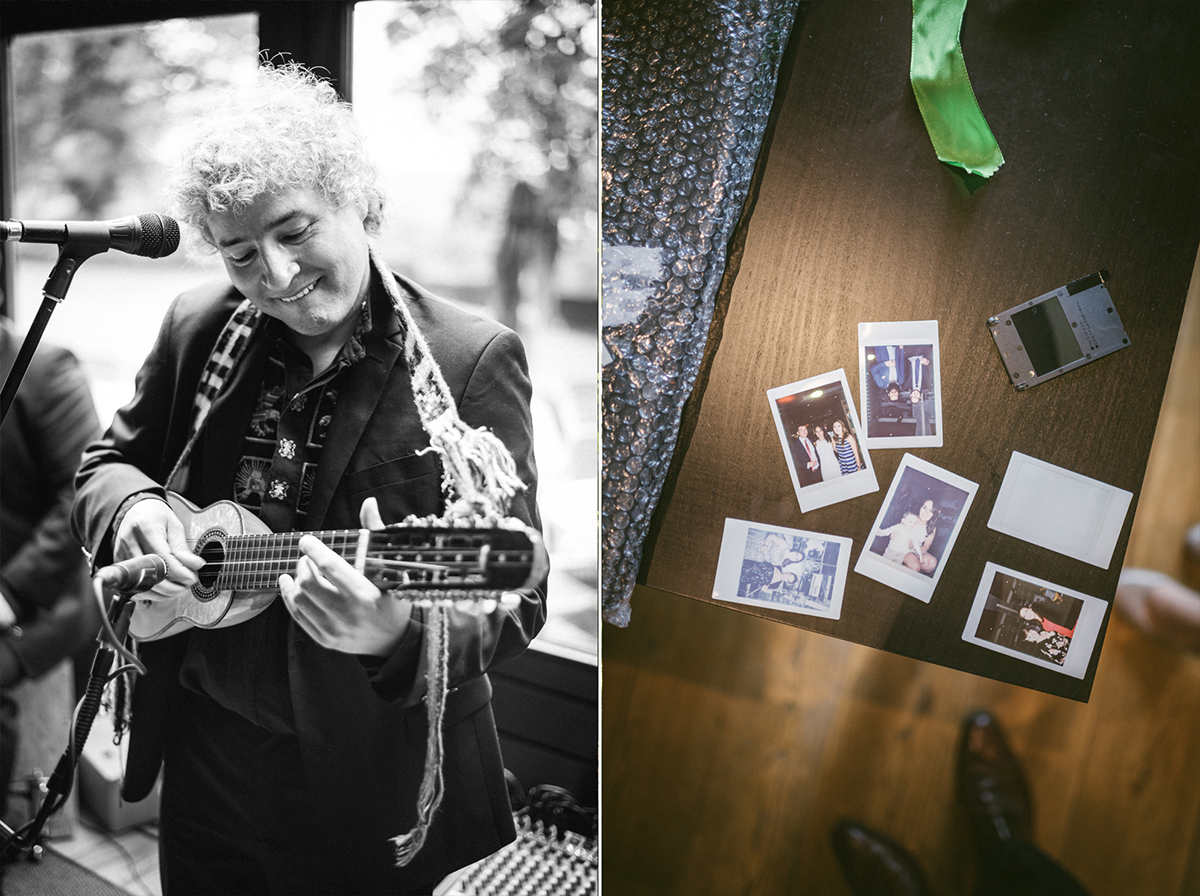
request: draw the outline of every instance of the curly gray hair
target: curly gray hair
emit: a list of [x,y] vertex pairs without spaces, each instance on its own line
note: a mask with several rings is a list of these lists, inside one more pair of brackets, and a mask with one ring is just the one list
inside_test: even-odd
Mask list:
[[280,65],[261,65],[253,86],[230,89],[216,108],[199,121],[170,186],[175,216],[196,228],[208,246],[212,244],[206,221],[211,212],[240,211],[263,193],[278,194],[290,190],[316,190],[337,207],[361,201],[368,210],[364,225],[369,234],[377,235],[382,225],[384,198],[376,183],[376,172],[363,147],[361,135],[350,106],[340,100],[333,86],[297,62]]

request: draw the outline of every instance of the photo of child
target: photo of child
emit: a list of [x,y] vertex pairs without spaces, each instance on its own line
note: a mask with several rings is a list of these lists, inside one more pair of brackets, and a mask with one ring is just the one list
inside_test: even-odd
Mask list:
[[977,489],[976,484],[907,453],[902,460],[854,570],[923,601],[928,602]]
[[937,568],[947,537],[953,529],[968,498],[968,492],[913,467],[908,467],[900,473],[894,497],[883,515],[884,524],[874,530],[870,550],[884,559],[931,577]]

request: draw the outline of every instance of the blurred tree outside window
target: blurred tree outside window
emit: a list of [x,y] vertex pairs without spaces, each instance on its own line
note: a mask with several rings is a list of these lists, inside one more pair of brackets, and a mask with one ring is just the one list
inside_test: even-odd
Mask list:
[[353,100],[388,200],[380,248],[391,266],[438,294],[493,316],[520,332],[527,349],[534,386],[535,447],[539,469],[538,499],[551,560],[550,621],[539,640],[596,654],[597,479],[598,25],[595,4],[571,0],[371,0],[355,5]]
[[[118,27],[55,31],[14,38],[9,62],[14,101],[14,218],[40,220],[100,220],[166,210],[163,189],[189,120],[212,92],[253,77],[258,51],[257,16],[247,15],[159,21]],[[111,251],[83,263],[65,300],[54,312],[42,340],[71,348],[84,364],[103,423],[133,395],[134,377],[151,346],[170,300],[185,289],[223,273],[216,258],[189,258],[182,249],[169,258],[152,260]],[[41,303],[41,290],[58,254],[53,245],[15,244],[14,292],[8,303],[19,330],[26,330]]]

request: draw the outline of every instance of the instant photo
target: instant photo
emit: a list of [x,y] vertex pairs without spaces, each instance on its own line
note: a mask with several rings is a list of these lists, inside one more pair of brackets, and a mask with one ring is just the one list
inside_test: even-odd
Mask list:
[[727,518],[712,596],[717,600],[833,619],[839,619],[853,542],[847,538]]
[[1015,451],[1012,455],[988,522],[989,528],[1104,569],[1108,568],[1132,499],[1130,492]]
[[1084,678],[1104,619],[1106,604],[1097,598],[988,562],[985,567],[963,634],[963,640],[1002,654],[1078,679]]
[[1013,385],[1019,392],[1103,357],[1129,345],[1130,341],[1107,287],[1108,271],[1102,270],[991,317],[986,322]]
[[860,399],[866,431],[864,440],[868,448],[940,447],[943,443],[940,362],[937,321],[858,323],[858,338]]
[[878,486],[843,368],[822,375],[768,390],[767,394],[783,451],[801,510],[806,512],[876,491]]
[[929,603],[977,489],[976,484],[909,454],[905,454],[854,568],[857,572],[924,602]]

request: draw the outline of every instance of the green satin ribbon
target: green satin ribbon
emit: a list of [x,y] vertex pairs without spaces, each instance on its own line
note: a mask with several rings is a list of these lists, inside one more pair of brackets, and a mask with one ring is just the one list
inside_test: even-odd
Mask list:
[[967,0],[913,0],[913,24],[910,78],[919,108],[938,157],[942,161],[983,177],[990,177],[1004,162],[1000,149],[977,103],[966,69],[960,43],[961,23]]

